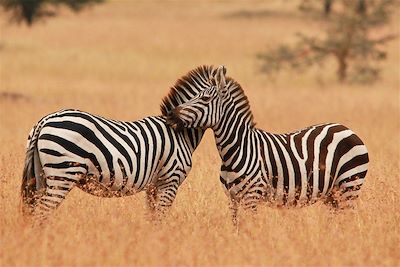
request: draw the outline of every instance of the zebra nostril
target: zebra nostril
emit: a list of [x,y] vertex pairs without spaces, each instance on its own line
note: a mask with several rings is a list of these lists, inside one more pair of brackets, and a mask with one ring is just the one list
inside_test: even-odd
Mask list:
[[179,106],[177,107],[172,111],[176,114],[179,114],[180,112],[183,108]]
[[173,114],[171,113],[167,115],[166,119],[166,123],[169,125],[173,125],[175,120],[174,119]]
[[181,108],[178,109],[176,108],[167,115],[166,119],[166,123],[173,128],[177,130],[179,130],[181,127],[182,129],[183,124],[182,120],[179,117],[179,111]]

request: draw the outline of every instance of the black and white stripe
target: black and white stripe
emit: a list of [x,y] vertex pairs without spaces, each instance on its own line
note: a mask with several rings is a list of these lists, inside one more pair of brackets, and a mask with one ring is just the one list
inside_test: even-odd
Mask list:
[[[187,129],[177,132],[167,124],[165,116],[154,116],[131,122],[118,121],[112,120],[77,110],[63,110],[48,115],[41,119],[32,130],[29,137],[21,190],[21,194],[23,202],[23,211],[28,214],[33,214],[40,219],[46,218],[49,212],[58,207],[72,188],[76,186],[89,193],[103,197],[126,196],[146,189],[150,210],[162,212],[171,205],[175,197],[179,186],[187,176],[192,166],[192,154],[200,142],[204,131],[197,129]],[[193,76],[198,76],[198,72],[192,72],[184,79],[179,80],[164,99],[161,108],[163,114],[196,95],[202,87],[207,86],[201,80],[188,90],[181,85]]]
[[357,197],[367,171],[369,159],[367,149],[359,137],[345,126],[331,123],[312,126],[292,133],[282,134],[274,134],[255,128],[253,118],[247,98],[239,84],[230,78],[225,78],[225,68],[221,67],[214,71],[210,71],[216,75],[210,81],[211,86],[207,87],[191,100],[180,105],[171,112],[168,119],[174,127],[179,126],[184,128],[213,128],[216,143],[222,162],[220,179],[232,200],[232,206],[235,219],[238,204],[255,210],[260,200],[264,200],[273,205],[282,206],[302,205],[312,203],[322,198],[327,202],[342,207],[348,204],[349,200]]

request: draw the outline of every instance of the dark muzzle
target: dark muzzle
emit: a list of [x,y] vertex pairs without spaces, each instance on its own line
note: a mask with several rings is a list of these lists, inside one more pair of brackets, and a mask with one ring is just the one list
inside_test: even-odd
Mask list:
[[173,128],[178,131],[183,129],[184,125],[183,121],[179,118],[179,111],[182,109],[178,107],[168,113],[166,120],[166,123]]

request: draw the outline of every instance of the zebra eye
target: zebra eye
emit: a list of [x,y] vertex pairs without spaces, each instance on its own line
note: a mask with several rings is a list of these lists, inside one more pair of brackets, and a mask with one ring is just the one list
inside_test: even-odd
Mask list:
[[210,80],[211,85],[213,86],[217,86],[216,80],[213,78]]
[[211,96],[202,96],[200,99],[207,102],[208,101],[211,99]]

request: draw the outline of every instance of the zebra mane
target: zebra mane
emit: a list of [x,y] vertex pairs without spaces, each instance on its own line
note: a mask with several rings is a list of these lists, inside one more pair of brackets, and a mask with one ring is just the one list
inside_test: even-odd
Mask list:
[[160,107],[162,115],[167,116],[169,112],[173,110],[176,107],[190,100],[201,91],[211,85],[210,80],[215,73],[216,69],[212,66],[203,65],[196,68],[192,70],[184,76],[177,80],[174,86],[170,88],[168,95],[163,98],[162,103]]
[[[204,65],[196,68],[190,71],[185,75],[178,79],[174,86],[170,88],[168,95],[163,98],[162,103],[160,107],[162,115],[166,116],[176,107],[190,100],[201,91],[211,86],[211,79],[213,79],[216,72],[216,68],[211,65]],[[232,91],[239,91],[238,97],[242,98],[245,102],[246,106],[245,108],[248,115],[250,119],[251,126],[254,127],[255,125],[254,118],[252,113],[250,109],[250,105],[247,97],[245,94],[243,89],[240,84],[230,77],[226,77],[226,81],[228,85]]]
[[240,98],[245,102],[245,106],[244,108],[246,115],[250,118],[250,122],[251,128],[254,128],[256,124],[254,121],[254,117],[252,113],[250,108],[250,104],[248,98],[245,94],[243,89],[239,83],[232,78],[230,77],[226,77],[226,82],[228,87],[232,94],[237,91],[238,91],[235,98],[237,99]]

